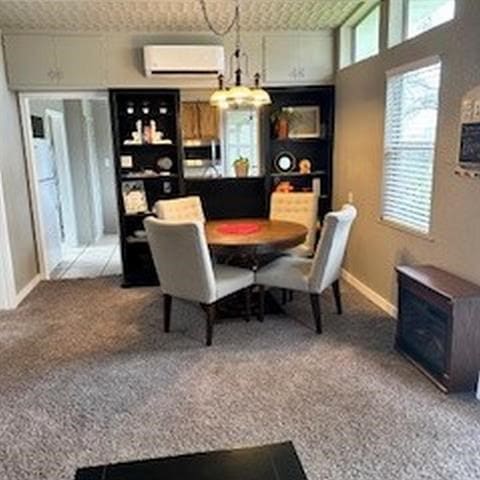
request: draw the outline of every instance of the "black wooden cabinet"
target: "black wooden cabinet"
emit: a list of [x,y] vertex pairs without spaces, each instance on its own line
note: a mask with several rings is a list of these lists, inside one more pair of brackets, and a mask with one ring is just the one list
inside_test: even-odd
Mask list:
[[399,292],[397,329],[395,347],[410,360],[441,389],[446,392],[472,391],[475,387],[480,369],[480,287],[432,266],[421,266],[415,267],[397,266]]
[[[144,285],[153,285],[158,283],[148,244],[144,235],[143,221],[146,216],[151,215],[154,204],[159,199],[179,196],[184,193],[182,151],[179,112],[179,90],[125,90],[110,91],[111,113],[115,160],[123,271],[123,286]],[[126,209],[125,194],[130,189],[140,189],[144,192],[146,202],[143,211],[132,213]]]
[[[288,182],[295,191],[311,191],[315,178],[320,183],[321,189],[318,209],[320,219],[332,209],[332,167],[334,131],[335,90],[333,85],[324,86],[286,87],[267,88],[273,103],[269,107],[264,109],[263,120],[263,128],[265,167],[268,195],[274,190],[280,182]],[[285,109],[294,111],[299,111],[305,108],[309,110],[318,109],[318,135],[313,134],[295,135],[289,134],[288,138],[279,138],[275,131],[275,122],[271,116]],[[295,167],[289,172],[283,172],[276,169],[275,161],[278,156],[287,153],[295,159]],[[311,163],[311,172],[307,174],[300,174],[300,162],[305,159]]]
[[[310,191],[315,177],[321,180],[321,197],[319,201],[319,218],[331,210],[332,164],[334,117],[334,86],[328,86],[272,88],[268,90],[272,98],[272,105],[262,109],[260,121],[261,157],[264,164],[264,176],[251,178],[184,179],[180,103],[180,91],[173,89],[119,89],[110,91],[110,99],[120,225],[124,286],[153,285],[158,283],[148,244],[143,232],[143,219],[151,213],[156,200],[187,195],[200,195],[208,219],[268,216],[270,195],[280,181],[290,181],[296,191]],[[272,131],[271,112],[285,107],[319,107],[319,135],[308,138],[277,139]],[[311,174],[299,174],[298,165],[291,172],[281,173],[275,169],[274,160],[283,150],[293,154],[297,160],[308,159],[311,163]],[[135,184],[140,184],[145,193],[146,206],[143,211],[132,213],[127,211],[124,198],[126,189]],[[156,143],[149,135],[153,120],[156,133],[162,132]],[[165,157],[171,161],[165,164]],[[143,139],[138,143],[139,134]]]

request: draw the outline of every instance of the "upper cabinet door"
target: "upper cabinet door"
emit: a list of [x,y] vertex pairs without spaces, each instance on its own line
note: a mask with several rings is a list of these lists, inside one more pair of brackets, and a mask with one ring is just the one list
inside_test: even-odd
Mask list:
[[333,55],[333,38],[330,32],[323,31],[314,33],[291,33],[269,34],[264,37],[264,66],[265,80],[268,85],[287,85],[292,84],[301,85],[330,83],[334,72]]
[[104,39],[102,36],[70,35],[54,36],[56,51],[58,71],[58,84],[62,86],[74,86],[81,87],[102,86],[106,84],[106,56]]
[[299,42],[297,76],[300,83],[314,84],[323,83],[330,83],[333,81],[334,67],[334,50],[333,37],[330,32],[321,32],[317,34],[301,35],[297,36]]
[[295,35],[281,34],[272,34],[264,36],[264,82],[267,84],[285,84],[296,83],[296,74],[298,66],[299,41]]
[[6,64],[7,69],[9,84],[16,87],[43,86],[51,86],[56,85],[57,77],[57,72],[55,58],[55,53],[53,37],[46,35],[27,35],[19,34],[17,35],[5,35],[5,42]]
[[204,140],[217,140],[219,137],[218,120],[219,114],[217,108],[212,106],[207,102],[199,102],[197,106],[198,109],[200,137]]
[[200,137],[199,123],[197,103],[195,102],[181,102],[181,118],[182,136],[183,140],[198,140]]

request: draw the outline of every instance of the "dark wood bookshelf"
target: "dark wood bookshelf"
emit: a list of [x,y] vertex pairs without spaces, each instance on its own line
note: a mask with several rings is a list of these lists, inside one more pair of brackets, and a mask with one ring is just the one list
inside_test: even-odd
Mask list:
[[[131,90],[121,89],[110,91],[110,100],[117,186],[117,193],[120,227],[121,252],[123,268],[123,286],[153,285],[158,283],[149,247],[145,237],[136,237],[134,232],[143,231],[143,219],[152,214],[153,205],[159,199],[176,197],[184,193],[183,175],[183,158],[182,154],[179,112],[180,103],[179,90]],[[147,202],[147,211],[138,213],[126,213],[123,190],[129,182],[142,184]],[[142,132],[145,127],[149,127],[151,120],[155,121],[157,131],[162,132],[164,137],[173,143],[158,143],[126,144],[125,141],[132,138],[132,132],[136,131],[138,121],[142,122]],[[167,170],[157,165],[158,160],[163,157],[169,157],[172,162],[171,168]],[[131,167],[127,168],[122,167],[121,156],[131,156]],[[148,108],[149,113],[143,113],[142,108]],[[143,171],[154,172],[142,174]]]
[[[265,161],[265,173],[268,180],[267,185],[267,195],[274,191],[279,182],[288,180],[295,191],[311,191],[313,178],[320,178],[321,184],[321,194],[319,200],[319,217],[321,218],[331,210],[333,138],[334,134],[334,86],[283,87],[271,88],[267,90],[272,100],[272,105],[264,110],[262,117]],[[290,107],[305,107],[307,106],[315,106],[319,108],[320,116],[320,129],[318,137],[298,138],[276,138],[271,117],[273,112]],[[296,166],[292,172],[280,172],[276,170],[274,162],[278,155],[285,152],[292,154],[296,160]],[[311,173],[301,174],[298,170],[298,162],[303,159],[308,159],[311,163]]]
[[[323,217],[331,208],[334,96],[334,86],[313,86],[309,87],[281,87],[268,89],[274,103],[262,110],[260,119],[261,137],[261,153],[264,163],[263,175],[258,177],[236,178],[198,178],[184,179],[183,168],[183,153],[180,118],[180,96],[178,90],[162,89],[114,90],[110,91],[110,99],[115,160],[124,286],[154,285],[158,283],[148,243],[144,237],[135,236],[134,232],[142,230],[144,217],[151,215],[155,201],[187,195],[200,195],[207,219],[214,219],[268,216],[270,195],[280,181],[290,181],[296,191],[311,191],[313,179],[319,178],[321,182],[321,195],[319,199],[319,218]],[[319,106],[321,118],[321,136],[314,138],[293,138],[279,139],[274,137],[270,117],[274,109],[289,106]],[[124,144],[136,127],[136,121],[141,120],[144,127],[153,119],[157,122],[157,126],[173,144]],[[123,197],[123,188],[130,183],[141,182],[147,199],[147,212],[126,213]],[[297,168],[290,172],[278,172],[274,167],[274,158],[282,151],[291,152],[297,160]],[[298,160],[308,158],[312,163],[311,173],[301,174],[298,170]],[[170,157],[173,166],[168,170],[169,175],[162,175],[166,170],[158,167],[157,162],[160,157]],[[122,168],[121,156],[132,156],[132,168]],[[148,104],[152,113],[144,114],[140,108]],[[127,113],[127,106],[134,109],[133,113]],[[159,107],[168,112],[160,115]]]

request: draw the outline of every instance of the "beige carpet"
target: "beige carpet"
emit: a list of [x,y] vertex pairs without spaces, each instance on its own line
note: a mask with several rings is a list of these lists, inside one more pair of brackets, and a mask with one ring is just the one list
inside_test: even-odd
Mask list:
[[324,295],[325,333],[320,337],[314,334],[307,298],[300,295],[288,307],[288,316],[268,317],[264,323],[227,320],[216,328],[213,348],[203,347],[204,327],[202,312],[195,306],[174,302],[172,334],[162,334],[161,300],[157,289],[120,289],[117,277],[92,280],[72,280],[44,283],[13,313],[0,313],[0,479],[72,479],[78,467],[217,449],[247,446],[293,440],[310,480],[351,479],[407,480],[420,479],[474,480],[480,478],[480,404],[470,395],[446,397],[392,350],[394,323],[352,289],[345,287],[345,315],[335,315],[330,295]]

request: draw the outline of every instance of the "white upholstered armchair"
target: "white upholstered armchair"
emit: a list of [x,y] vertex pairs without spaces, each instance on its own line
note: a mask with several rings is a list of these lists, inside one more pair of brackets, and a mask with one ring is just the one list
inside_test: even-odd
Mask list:
[[167,333],[170,328],[172,297],[180,298],[201,303],[207,314],[206,337],[206,344],[211,346],[213,333],[213,325],[215,320],[216,304],[219,300],[235,292],[246,289],[247,312],[249,308],[249,287],[254,284],[254,274],[251,270],[225,265],[212,265],[204,230],[203,224],[199,222],[171,222],[149,217],[144,222],[148,240],[164,297],[164,329]]
[[313,260],[291,256],[284,256],[267,265],[256,272],[256,282],[260,287],[260,307],[259,318],[263,321],[264,301],[264,287],[266,286],[299,291],[309,293],[316,326],[317,333],[322,333],[320,294],[326,289],[332,285],[338,313],[342,313],[341,298],[339,284],[341,269],[352,224],[357,215],[355,207],[346,204],[340,211],[328,213],[325,217],[320,239]]
[[205,218],[200,197],[196,196],[189,196],[180,198],[165,200],[160,200],[156,202],[153,209],[156,216],[160,219],[171,221],[197,221],[205,224]]
[[311,257],[314,253],[317,231],[318,194],[310,192],[293,192],[289,193],[279,192],[275,192],[271,194],[270,207],[270,219],[294,222],[305,226],[308,231],[306,239],[304,243],[289,251],[291,254],[303,257]]

